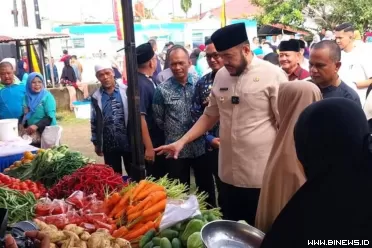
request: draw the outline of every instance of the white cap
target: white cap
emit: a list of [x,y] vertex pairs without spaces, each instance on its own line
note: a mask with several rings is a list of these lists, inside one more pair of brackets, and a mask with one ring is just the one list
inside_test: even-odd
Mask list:
[[14,72],[16,69],[16,60],[13,58],[4,58],[0,63],[7,62],[11,64],[13,68]]
[[104,62],[103,62],[99,64],[95,65],[95,73],[96,73],[102,70],[107,69],[111,69],[112,71],[112,64],[110,62],[106,61]]

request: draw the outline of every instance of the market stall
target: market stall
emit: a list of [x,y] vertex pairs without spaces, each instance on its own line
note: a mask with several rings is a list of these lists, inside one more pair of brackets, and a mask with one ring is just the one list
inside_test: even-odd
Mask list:
[[72,151],[66,146],[62,145],[51,149],[40,150],[27,162],[8,169],[4,174],[0,173],[0,210],[6,208],[9,213],[8,220],[9,224],[21,222],[27,220],[33,221],[41,232],[50,236],[52,248],[71,248],[75,247],[90,248],[126,248],[130,247],[151,248],[205,248],[202,238],[201,231],[208,223],[214,223],[222,217],[219,208],[210,208],[205,201],[207,196],[204,192],[190,191],[188,187],[177,180],[171,180],[166,176],[159,179],[147,178],[138,182],[133,182],[123,179],[122,175],[115,173],[111,167],[95,163],[78,152]]
[[[173,247],[172,244],[183,243],[185,247],[198,247],[186,244],[199,242],[198,235],[189,239],[194,233],[199,232],[206,222],[221,218],[220,209],[208,209],[205,199],[205,194],[196,192],[190,196],[188,187],[165,177],[158,180],[148,178],[137,183],[123,180],[122,176],[116,173],[108,166],[95,164],[88,158],[77,152],[69,150],[67,146],[60,146],[52,149],[40,150],[27,163],[18,165],[8,169],[4,174],[0,174],[0,202],[0,208],[9,208],[9,223],[14,223],[23,220],[34,220],[42,231],[50,234],[54,245],[60,247],[117,247],[128,247],[132,246],[151,247],[163,243],[163,247]],[[7,204],[9,197],[15,199],[16,204]],[[70,246],[64,245],[67,241],[76,243]],[[98,237],[101,241],[94,242]]]
[[[0,32],[0,43],[15,43],[16,47],[16,54],[13,56],[19,60],[24,59],[28,66],[28,72],[38,72],[42,74],[46,78],[44,59],[45,59],[44,51],[47,50],[48,52],[47,56],[50,62],[51,60],[50,47],[49,40],[51,39],[66,38],[70,35],[59,33],[53,32],[49,32],[38,29],[26,27],[13,27],[11,28],[2,28]],[[54,88],[54,84],[53,69],[51,72],[51,79]],[[23,54],[26,50],[27,58],[23,58]]]
[[11,141],[0,141],[0,172],[2,172],[7,168],[12,165],[17,161],[21,161],[24,156],[26,152],[35,152],[39,149],[30,145],[29,145],[22,140],[15,140]]

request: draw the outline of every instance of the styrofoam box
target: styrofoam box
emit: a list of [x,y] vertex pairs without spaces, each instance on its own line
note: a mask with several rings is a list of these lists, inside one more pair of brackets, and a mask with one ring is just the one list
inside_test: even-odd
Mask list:
[[90,119],[91,115],[91,105],[90,101],[74,101],[73,104],[75,116],[78,119]]

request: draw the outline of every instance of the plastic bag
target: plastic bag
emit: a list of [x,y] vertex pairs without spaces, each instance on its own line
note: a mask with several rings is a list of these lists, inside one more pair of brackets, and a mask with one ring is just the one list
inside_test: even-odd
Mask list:
[[79,225],[85,221],[84,217],[83,217],[76,212],[76,210],[73,210],[71,211],[66,214],[66,218],[68,219],[68,223],[71,224],[75,224],[79,226]]
[[201,214],[201,213],[199,209],[199,204],[196,196],[192,195],[185,201],[181,200],[173,200],[171,199],[167,201],[167,203],[166,208],[159,227],[160,231],[161,231],[178,223],[185,220]]
[[46,126],[41,136],[41,148],[44,149],[48,149],[53,147],[59,145],[62,134],[63,128],[60,126]]
[[54,215],[64,214],[68,212],[69,211],[69,207],[64,200],[60,200],[54,199],[51,204],[52,210],[51,214]]
[[67,203],[72,205],[79,209],[84,207],[86,205],[85,200],[85,196],[84,192],[80,191],[76,191],[72,193],[66,200]]
[[69,221],[66,215],[67,214],[62,214],[58,215],[55,215],[39,217],[37,219],[46,223],[47,224],[55,225],[58,229],[63,229],[68,223],[69,225]]

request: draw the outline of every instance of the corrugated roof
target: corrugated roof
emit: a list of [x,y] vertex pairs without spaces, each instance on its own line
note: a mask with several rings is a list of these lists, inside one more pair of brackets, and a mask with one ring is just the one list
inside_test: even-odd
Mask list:
[[60,33],[48,31],[44,31],[39,29],[35,29],[26,27],[14,27],[16,28],[7,29],[3,29],[3,27],[0,31],[0,43],[8,42],[12,41],[33,40],[43,39],[47,39],[66,38],[70,36],[67,34]]

